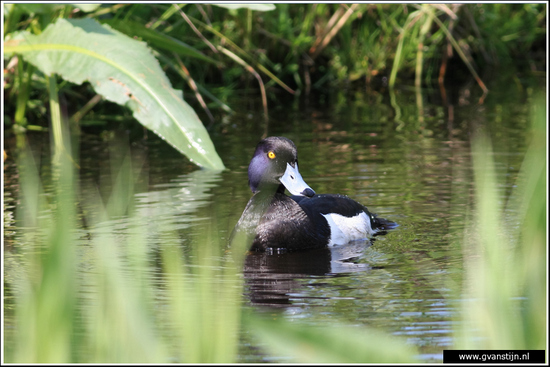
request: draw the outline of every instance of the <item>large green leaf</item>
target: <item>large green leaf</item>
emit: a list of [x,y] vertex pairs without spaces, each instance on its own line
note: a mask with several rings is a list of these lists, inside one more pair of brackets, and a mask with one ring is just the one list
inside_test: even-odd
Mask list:
[[173,89],[169,81],[156,60],[144,43],[137,41],[105,25],[101,25],[92,19],[82,19],[74,20],[58,19],[55,23],[50,25],[39,35],[22,32],[12,39],[5,42],[4,52],[8,54],[17,53],[34,65],[47,75],[57,73],[67,80],[77,84],[88,81],[96,91],[110,101],[129,107],[138,121],[164,139],[188,157],[191,161],[200,166],[213,169],[223,169],[224,165],[219,157],[207,132],[193,109],[185,102],[181,91]]

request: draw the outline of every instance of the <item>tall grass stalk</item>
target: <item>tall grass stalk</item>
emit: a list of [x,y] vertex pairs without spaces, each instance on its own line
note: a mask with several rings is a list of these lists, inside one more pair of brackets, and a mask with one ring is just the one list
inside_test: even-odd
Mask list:
[[510,199],[507,211],[508,217],[504,216],[502,199],[495,173],[490,141],[483,135],[477,137],[473,143],[474,168],[476,193],[475,197],[476,209],[474,220],[465,232],[464,251],[466,277],[460,321],[456,330],[456,348],[464,349],[545,349],[546,345],[546,246],[546,196],[545,119],[546,113],[544,101],[538,100],[534,107],[533,127],[530,146],[521,168],[517,189]]
[[215,225],[208,224],[198,246],[193,249],[192,255],[200,259],[198,263],[193,264],[186,262],[177,240],[167,241],[163,246],[161,252],[167,287],[167,304],[172,331],[176,341],[177,360],[193,363],[224,363],[237,361],[237,352],[241,325],[242,279],[239,275],[240,265],[245,250],[236,240],[230,254],[220,253],[220,246],[213,233],[219,233]]
[[418,42],[417,56],[416,60],[415,81],[415,86],[418,90],[421,86],[421,79],[422,77],[424,45],[425,39],[428,32],[431,27],[433,21],[435,9],[428,4],[422,4],[422,11],[427,14],[427,18],[420,30]]
[[[22,207],[27,209],[24,217],[29,217],[26,230],[33,241],[28,244],[29,263],[24,269],[28,275],[16,289],[15,333],[13,347],[7,351],[6,362],[18,363],[99,363],[236,362],[240,329],[242,283],[239,272],[245,249],[236,242],[230,253],[224,253],[225,243],[221,244],[215,226],[207,227],[196,240],[189,260],[182,250],[179,235],[166,220],[158,228],[151,224],[147,211],[138,211],[135,206],[134,183],[140,172],[139,162],[132,162],[127,153],[113,166],[113,191],[105,203],[99,192],[80,202],[83,217],[76,212],[78,186],[69,154],[61,154],[53,173],[56,192],[49,202],[44,201],[39,177],[29,152],[22,156]],[[153,258],[151,235],[163,240],[152,241],[160,247],[160,272]]]
[[73,360],[73,341],[76,300],[75,257],[74,237],[75,213],[75,190],[73,166],[66,155],[60,155],[57,165],[52,166],[55,183],[54,206],[49,209],[50,215],[44,215],[45,202],[41,195],[40,185],[30,150],[21,152],[19,166],[23,168],[21,172],[23,202],[22,207],[26,208],[22,230],[28,238],[28,270],[26,279],[20,279],[18,286],[16,316],[16,332],[12,361],[19,363],[67,363]]

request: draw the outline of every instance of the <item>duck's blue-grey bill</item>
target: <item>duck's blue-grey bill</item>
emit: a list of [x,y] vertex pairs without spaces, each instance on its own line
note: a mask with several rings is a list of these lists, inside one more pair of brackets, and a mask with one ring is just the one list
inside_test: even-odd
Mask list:
[[297,163],[294,167],[287,163],[287,167],[283,176],[279,180],[292,195],[296,195],[305,196],[311,197],[315,195],[315,191],[308,186],[303,179],[299,172]]

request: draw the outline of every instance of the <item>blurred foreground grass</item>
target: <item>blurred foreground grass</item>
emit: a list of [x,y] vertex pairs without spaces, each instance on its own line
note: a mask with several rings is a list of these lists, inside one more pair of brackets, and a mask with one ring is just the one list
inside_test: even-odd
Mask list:
[[532,126],[529,147],[521,167],[517,185],[506,203],[499,202],[498,189],[504,186],[497,182],[490,141],[482,133],[473,140],[473,157],[476,194],[475,199],[476,211],[464,234],[463,245],[465,275],[464,288],[461,298],[463,304],[456,330],[456,348],[461,349],[546,349],[547,313],[546,235],[547,229],[546,165],[547,149],[546,105],[543,98],[539,98],[532,107]]
[[[133,183],[139,165],[125,158],[121,162],[110,198],[104,204],[99,194],[81,202],[82,214],[77,210],[79,184],[69,155],[61,154],[51,173],[55,188],[53,197],[44,195],[32,155],[27,151],[22,151],[19,159],[22,208],[18,212],[19,230],[27,239],[25,276],[14,281],[13,287],[16,300],[14,331],[6,342],[5,361],[12,363],[96,363],[237,362],[240,337],[246,329],[271,349],[266,352],[288,356],[299,362],[414,362],[418,352],[403,341],[380,330],[348,325],[312,328],[282,320],[268,320],[256,315],[243,314],[241,265],[246,248],[246,240],[235,241],[228,252],[219,238],[215,219],[205,227],[189,254],[184,252],[178,235],[170,224],[163,221],[156,230],[161,239],[158,258],[148,247],[148,214],[135,209]],[[546,157],[546,108],[543,100],[534,105],[533,130],[530,146],[521,169],[520,179],[505,208],[498,200],[496,179],[488,141],[481,137],[473,142],[476,199],[475,213],[464,237],[464,291],[460,296],[463,306],[457,317],[455,347],[462,349],[544,349],[546,345]],[[117,222],[123,213],[128,213],[122,237]]]

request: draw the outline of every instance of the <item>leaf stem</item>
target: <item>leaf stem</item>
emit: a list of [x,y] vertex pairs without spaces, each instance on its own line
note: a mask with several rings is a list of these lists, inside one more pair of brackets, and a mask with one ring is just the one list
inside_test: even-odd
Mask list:
[[55,151],[54,160],[57,162],[63,149],[63,136],[61,122],[61,114],[60,110],[58,93],[57,88],[57,82],[56,73],[46,76],[48,83],[49,98],[50,106],[50,112],[52,129],[54,140]]

